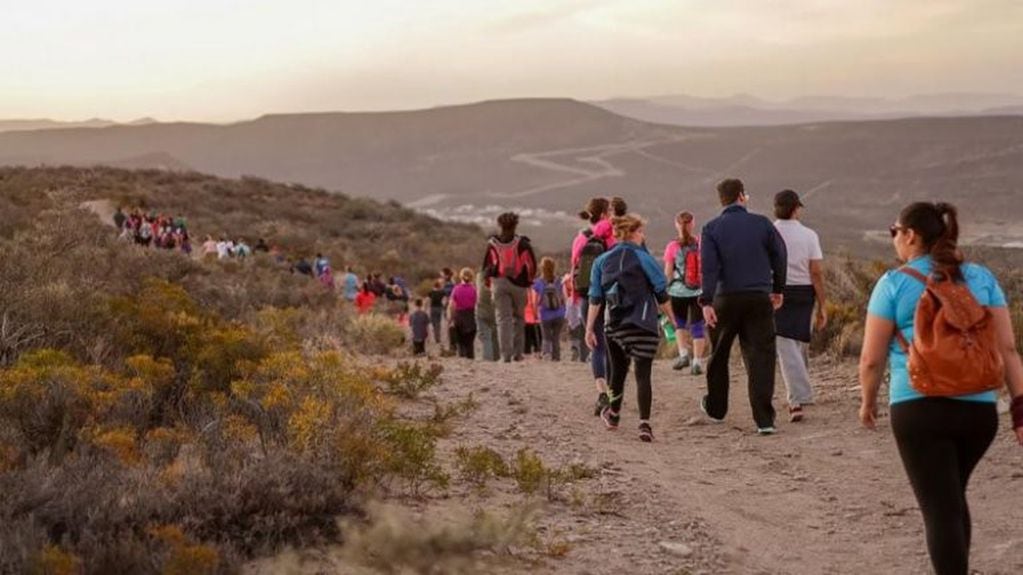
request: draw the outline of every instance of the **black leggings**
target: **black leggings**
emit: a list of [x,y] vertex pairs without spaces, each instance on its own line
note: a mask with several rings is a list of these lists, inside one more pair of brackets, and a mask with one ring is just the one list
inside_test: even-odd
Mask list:
[[967,575],[971,533],[971,522],[966,496],[967,485],[972,472],[991,444],[997,432],[998,420],[995,404],[931,397],[893,404],[891,411],[891,423],[901,458],[923,516],[929,555],[937,575]]
[[615,413],[620,412],[621,408],[626,377],[632,360],[635,364],[635,375],[637,386],[637,397],[641,420],[649,420],[651,411],[652,397],[651,374],[653,360],[648,358],[631,358],[623,348],[611,337],[606,337],[605,341],[608,354],[609,374],[609,380],[611,396],[610,406]]

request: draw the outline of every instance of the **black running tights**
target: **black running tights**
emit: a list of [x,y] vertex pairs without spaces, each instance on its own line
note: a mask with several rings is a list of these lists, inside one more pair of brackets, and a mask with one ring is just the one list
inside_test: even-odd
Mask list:
[[637,397],[641,420],[649,420],[651,411],[652,397],[651,374],[653,360],[648,358],[638,358],[632,359],[620,345],[609,337],[605,339],[607,347],[609,370],[609,379],[611,398],[611,407],[614,412],[620,412],[621,408],[626,377],[632,360],[635,364],[635,375],[637,386]]
[[998,422],[995,404],[931,397],[893,404],[891,411],[891,423],[901,458],[924,519],[927,545],[932,564],[937,575],[967,575],[971,533],[971,522],[966,496],[967,485],[972,472],[991,444],[996,434]]

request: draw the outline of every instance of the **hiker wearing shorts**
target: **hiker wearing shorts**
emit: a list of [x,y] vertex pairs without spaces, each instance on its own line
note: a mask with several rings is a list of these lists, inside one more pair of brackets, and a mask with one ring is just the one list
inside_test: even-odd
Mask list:
[[[861,395],[860,419],[863,427],[876,429],[878,413],[878,395],[888,367],[890,423],[899,455],[923,517],[927,548],[936,575],[965,575],[972,572],[969,567],[972,526],[966,494],[972,473],[996,437],[999,424],[997,405],[999,388],[1007,387],[1010,397],[1011,427],[1019,444],[1023,446],[1023,370],[1006,296],[996,277],[984,266],[965,262],[957,245],[959,232],[956,209],[951,204],[920,202],[905,207],[890,230],[894,250],[904,266],[886,273],[875,284],[868,306],[859,372]],[[1006,484],[1007,497],[1019,487]]]
[[[683,211],[676,215],[675,226],[679,236],[666,245],[663,258],[665,275],[669,281],[667,290],[670,297],[675,318],[676,340],[679,356],[673,366],[674,370],[681,370],[691,366],[691,374],[696,375],[702,374],[705,349],[705,325],[699,300],[702,290],[702,285],[699,239],[694,235],[695,217],[689,212]],[[693,349],[691,359],[686,338],[687,333],[691,339]]]
[[701,401],[701,408],[711,420],[722,421],[728,411],[730,377],[729,372],[729,358],[733,342],[738,338],[748,373],[749,398],[758,435],[775,434],[775,412],[772,402],[775,382],[776,354],[774,311],[782,305],[787,263],[784,242],[768,217],[747,212],[748,195],[739,179],[725,179],[717,185],[720,202],[725,207],[721,215],[706,224],[702,231],[701,250],[703,293],[700,297],[704,318],[710,330],[712,352],[707,368],[707,393]]
[[648,442],[654,440],[650,419],[652,403],[651,370],[660,342],[658,307],[674,321],[665,277],[658,263],[642,246],[645,239],[644,221],[632,214],[611,219],[615,237],[619,243],[609,251],[597,258],[593,267],[589,292],[590,306],[588,311],[586,339],[591,349],[597,346],[596,326],[598,318],[606,308],[605,341],[607,347],[610,387],[609,404],[601,410],[601,418],[609,430],[616,430],[619,425],[625,380],[631,363],[635,365],[638,405],[640,414],[639,433],[641,441]]
[[527,293],[536,275],[536,259],[528,237],[516,234],[519,216],[511,211],[500,215],[497,220],[501,232],[489,238],[482,265],[486,277],[491,279],[492,291],[498,329],[498,338],[501,358],[505,362],[524,360],[525,310],[527,303]]
[[807,369],[807,350],[813,331],[822,329],[826,326],[827,320],[822,260],[823,256],[818,235],[800,222],[803,205],[797,193],[791,190],[784,190],[775,195],[774,204],[776,220],[774,224],[785,242],[787,255],[787,282],[784,294],[784,305],[775,312],[777,356],[783,380],[787,390],[789,422],[803,421],[803,408],[813,403],[813,391]]

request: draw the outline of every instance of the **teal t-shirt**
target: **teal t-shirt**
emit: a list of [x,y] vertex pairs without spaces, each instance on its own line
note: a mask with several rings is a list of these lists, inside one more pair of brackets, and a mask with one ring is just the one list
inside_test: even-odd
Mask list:
[[[882,276],[873,289],[868,308],[868,313],[893,322],[908,341],[912,342],[914,317],[917,304],[924,291],[924,283],[896,270],[890,270]],[[968,287],[981,305],[989,307],[1007,307],[1007,299],[995,276],[984,266],[967,263],[961,269]],[[912,387],[909,381],[907,366],[907,355],[893,337],[889,352],[890,382],[890,403],[894,404],[926,397]],[[908,265],[925,275],[930,275],[934,266],[929,255],[911,261]],[[994,391],[954,397],[960,400],[987,402],[995,402],[997,397]]]

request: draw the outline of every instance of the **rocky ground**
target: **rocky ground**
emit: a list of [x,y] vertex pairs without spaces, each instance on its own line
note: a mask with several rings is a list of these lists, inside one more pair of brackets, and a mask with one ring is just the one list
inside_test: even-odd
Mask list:
[[[595,394],[586,366],[579,363],[527,361],[513,364],[495,364],[444,358],[444,384],[432,393],[446,403],[472,395],[480,404],[440,445],[443,460],[453,470],[456,447],[490,446],[510,461],[523,446],[534,450],[550,468],[581,464],[594,471],[594,477],[558,486],[551,498],[535,496],[542,553],[527,553],[500,571],[569,574],[786,574],[929,573],[921,518],[900,464],[890,430],[883,424],[876,433],[859,428],[856,416],[859,399],[854,364],[815,360],[812,372],[818,396],[805,421],[794,425],[779,415],[779,434],[761,438],[754,433],[742,371],[736,366],[730,413],[723,424],[712,424],[699,416],[698,401],[705,386],[704,378],[672,371],[669,360],[655,363],[653,427],[657,438],[651,445],[638,441],[633,382],[629,381],[621,429],[609,433],[591,411]],[[1011,437],[1006,419],[999,437],[975,473],[970,492],[974,524],[973,569],[986,575],[1023,573],[1023,532],[1018,505],[1023,499],[1023,452]],[[420,516],[442,516],[452,511],[484,509],[512,512],[523,507],[523,497],[512,480],[496,480],[483,492],[456,480],[446,494],[410,504]],[[780,381],[776,399],[785,397]]]

